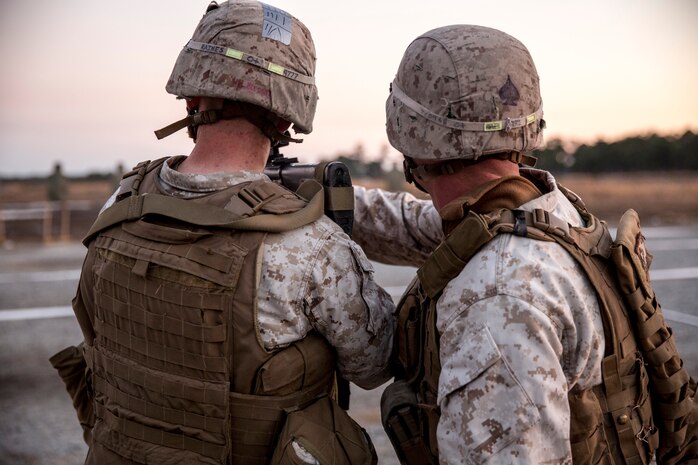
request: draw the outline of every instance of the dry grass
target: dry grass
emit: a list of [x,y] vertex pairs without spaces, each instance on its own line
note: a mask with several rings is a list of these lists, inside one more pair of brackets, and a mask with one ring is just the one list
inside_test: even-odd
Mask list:
[[[583,174],[565,175],[556,177],[559,183],[578,194],[593,213],[613,226],[625,210],[632,208],[638,212],[644,225],[659,224],[682,224],[698,222],[698,173],[644,173],[595,175]],[[370,180],[356,180],[355,183],[369,187],[385,187],[385,182]],[[404,185],[400,188],[409,190],[418,196],[424,195],[411,186]]]
[[[581,196],[591,211],[601,218],[613,224],[627,208],[634,208],[640,215],[644,224],[678,224],[698,221],[698,173],[658,173],[593,175],[577,174],[557,177],[559,182]],[[38,181],[25,181],[7,182],[0,182],[0,204],[46,200],[46,183]],[[110,196],[114,187],[109,181],[70,182],[68,196],[72,200],[90,200],[100,205]],[[354,180],[355,183],[369,187],[385,187],[386,183],[374,180]],[[406,189],[418,196],[423,194],[412,187],[404,183],[400,188]]]
[[[0,181],[0,205],[8,203],[35,202],[47,200],[47,181],[31,181]],[[82,181],[68,183],[68,189],[67,200],[87,200],[102,204],[106,201],[113,192],[115,187],[111,182],[105,181]]]
[[623,211],[631,207],[638,212],[644,224],[684,224],[698,221],[698,173],[658,174],[644,173],[642,174],[619,174],[595,176],[589,175],[569,175],[559,177],[558,182],[581,196],[589,209],[601,218],[612,224],[618,220]]

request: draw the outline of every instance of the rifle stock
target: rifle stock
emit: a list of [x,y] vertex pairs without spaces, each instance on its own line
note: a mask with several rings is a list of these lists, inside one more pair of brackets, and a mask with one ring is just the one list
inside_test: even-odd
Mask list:
[[325,193],[325,215],[341,227],[345,233],[351,237],[353,225],[353,188],[350,174],[347,167],[343,162],[336,161],[317,163],[298,163],[298,158],[287,158],[281,154],[278,145],[271,150],[264,172],[270,179],[295,192],[305,180],[315,180],[323,186]]

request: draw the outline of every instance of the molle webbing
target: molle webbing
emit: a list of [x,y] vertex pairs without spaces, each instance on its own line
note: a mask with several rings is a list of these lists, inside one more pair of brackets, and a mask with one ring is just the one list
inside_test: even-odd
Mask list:
[[[293,410],[331,392],[333,382],[332,353],[323,338],[311,335],[280,352],[266,352],[259,343],[255,321],[253,284],[256,253],[264,233],[238,235],[239,245],[219,244],[229,236],[208,235],[192,243],[178,243],[173,227],[167,236],[169,243],[147,240],[143,229],[131,224],[129,228],[111,228],[98,236],[94,244],[103,262],[98,268],[98,286],[95,325],[99,349],[93,359],[99,442],[123,455],[117,444],[128,442],[132,450],[154,450],[199,462],[204,459],[185,454],[198,454],[222,464],[229,453],[235,464],[266,464],[271,455],[287,411]],[[302,381],[287,395],[259,392],[287,381],[265,377],[267,384],[260,383],[258,376],[279,355]],[[159,237],[165,236],[162,225],[152,225],[151,233]],[[118,440],[105,433],[108,429],[120,435]],[[117,405],[124,418],[113,411],[111,405]]]
[[[95,350],[93,385],[96,395],[96,416],[102,421],[100,427],[119,433],[135,441],[149,443],[149,447],[156,445],[168,448],[184,450],[222,461],[227,454],[228,396],[226,385],[180,378],[145,368],[117,355]],[[117,410],[115,414],[106,407],[106,399],[113,405],[123,406],[129,410]]]
[[[606,343],[605,356],[602,362],[602,373],[603,385],[594,388],[606,418],[606,432],[604,440],[607,444],[608,453],[616,463],[637,464],[647,464],[658,444],[658,437],[652,414],[647,374],[634,332],[632,321],[623,304],[621,296],[617,292],[617,277],[613,267],[608,266],[612,243],[608,230],[595,218],[582,209],[581,214],[590,226],[584,229],[570,228],[570,235],[553,235],[561,246],[566,249],[582,268],[596,291],[602,318]],[[586,451],[598,451],[603,449],[603,442],[595,442],[598,438],[581,436],[570,445],[578,451],[584,443]],[[572,428],[579,427],[579,414],[583,417],[587,414],[572,410]],[[591,425],[589,432],[596,431],[604,422],[599,418],[599,425]],[[572,457],[577,461],[588,455]]]
[[[194,378],[225,382],[228,378],[227,371],[226,329],[227,312],[232,302],[232,295],[245,255],[244,250],[223,245],[223,239],[213,236],[194,243],[177,244],[157,242],[133,236],[121,228],[113,228],[100,235],[95,242],[96,251],[101,258],[100,265],[96,268],[97,288],[95,295],[95,328],[102,344],[115,351],[126,354],[140,363],[159,369],[173,370]],[[227,250],[225,267],[217,263],[216,258],[222,256],[221,250]],[[196,252],[200,249],[210,249],[211,253],[201,254]],[[212,257],[210,262],[205,261],[206,256]]]
[[[125,458],[140,463],[161,463],[169,460],[198,463],[225,464],[230,451],[229,408],[230,375],[228,367],[230,306],[239,273],[247,251],[234,245],[234,239],[225,235],[212,235],[188,242],[176,239],[176,227],[169,228],[169,243],[148,238],[147,229],[132,229],[138,236],[119,226],[105,231],[97,237],[93,246],[97,257],[95,261],[94,316],[96,339],[89,358],[93,374],[94,403],[97,420],[93,431],[95,441]],[[150,231],[161,239],[164,225]],[[199,251],[210,250],[210,264]],[[224,254],[227,259],[225,264],[215,258]],[[188,230],[180,230],[183,238],[189,235]]]
[[648,272],[652,257],[646,250],[637,213],[629,209],[622,217],[618,229],[618,235],[612,251],[612,258],[620,272],[619,284],[629,310],[633,313],[632,318],[636,321],[639,343],[648,366],[653,394],[653,401],[659,432],[660,446],[657,452],[658,462],[664,464],[672,464],[690,460],[698,460],[698,405],[695,399],[695,383],[688,374],[679,355],[671,329],[667,326],[651,285]]

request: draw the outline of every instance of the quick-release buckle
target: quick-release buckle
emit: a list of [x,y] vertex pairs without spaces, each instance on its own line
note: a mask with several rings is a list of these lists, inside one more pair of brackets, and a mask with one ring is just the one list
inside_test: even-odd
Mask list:
[[568,242],[573,242],[569,234],[569,224],[556,216],[551,214],[547,211],[542,209],[535,209],[532,213],[532,226],[545,232],[548,232],[562,238]]
[[144,161],[135,166],[132,170],[122,176],[115,198],[115,202],[118,202],[127,198],[133,195],[137,195],[142,181],[145,176],[147,167],[151,161]]
[[216,123],[219,119],[219,110],[209,110],[207,111],[200,112],[191,116],[192,125],[196,126],[206,124],[211,124]]
[[549,218],[548,212],[542,209],[535,209],[532,213],[532,218],[533,226],[546,232],[550,229]]
[[264,189],[263,185],[255,185],[251,186],[247,186],[240,190],[238,194],[239,198],[252,209],[254,213],[258,212],[263,206],[271,200],[278,197],[274,191]]

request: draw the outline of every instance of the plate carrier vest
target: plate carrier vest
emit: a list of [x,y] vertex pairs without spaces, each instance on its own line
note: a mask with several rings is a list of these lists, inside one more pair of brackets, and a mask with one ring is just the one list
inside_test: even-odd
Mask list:
[[318,219],[322,213],[322,196],[314,195],[309,202],[269,180],[245,183],[200,197],[186,200],[158,194],[159,170],[165,159],[141,163],[123,177],[115,204],[101,213],[85,240],[94,256],[94,344],[85,346],[85,359],[90,370],[96,422],[92,431],[93,442],[102,446],[90,452],[87,463],[107,463],[97,452],[106,448],[124,463],[266,464],[270,460],[287,412],[299,409],[325,395],[332,395],[335,383],[333,350],[322,337],[313,333],[286,348],[269,352],[263,348],[256,317],[256,287],[262,243],[267,233],[295,229]]
[[399,304],[394,358],[397,381],[385,389],[381,403],[383,426],[403,464],[439,464],[436,431],[440,413],[437,403],[438,381],[441,368],[439,357],[439,338],[436,328],[436,304],[445,286],[458,275],[476,252],[498,234],[508,233],[543,241],[555,241],[571,254],[587,275],[596,292],[603,322],[606,345],[602,368],[603,383],[591,389],[569,393],[568,398],[572,415],[570,437],[572,455],[574,464],[629,464],[647,465],[655,452],[659,464],[673,464],[689,458],[698,460],[698,405],[694,399],[696,384],[683,367],[671,331],[667,326],[649,281],[648,271],[652,256],[645,249],[637,214],[629,209],[620,220],[616,241],[612,240],[606,225],[590,214],[576,194],[559,186],[584,219],[587,227],[577,228],[543,210],[525,211],[504,209],[485,215],[470,212],[421,267]]

